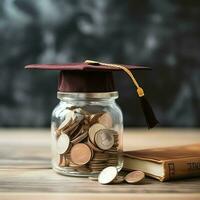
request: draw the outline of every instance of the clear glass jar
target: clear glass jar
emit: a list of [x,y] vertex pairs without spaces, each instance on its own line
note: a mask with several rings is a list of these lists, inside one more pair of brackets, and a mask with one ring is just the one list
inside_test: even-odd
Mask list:
[[118,170],[121,170],[123,163],[122,155],[123,145],[123,117],[120,109],[115,100],[118,98],[118,92],[94,93],[68,93],[58,92],[58,97],[60,101],[53,111],[52,116],[51,130],[52,138],[52,165],[54,170],[58,173],[71,176],[96,176],[104,168],[108,166],[116,166]]

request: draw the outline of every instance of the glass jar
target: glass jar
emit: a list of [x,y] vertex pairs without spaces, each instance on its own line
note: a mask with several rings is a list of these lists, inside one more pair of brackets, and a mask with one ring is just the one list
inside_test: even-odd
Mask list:
[[89,176],[98,175],[102,169],[108,166],[116,166],[118,170],[121,170],[123,163],[122,155],[123,143],[122,137],[123,131],[123,117],[120,109],[115,100],[118,98],[118,92],[94,93],[72,93],[58,92],[57,96],[60,101],[53,111],[52,116],[51,130],[52,138],[52,165],[54,170],[58,173],[71,176]]

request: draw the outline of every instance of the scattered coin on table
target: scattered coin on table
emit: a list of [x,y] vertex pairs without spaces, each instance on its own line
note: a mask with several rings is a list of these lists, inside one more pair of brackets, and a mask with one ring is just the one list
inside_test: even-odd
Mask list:
[[133,184],[138,183],[144,180],[145,176],[144,172],[140,171],[133,171],[129,173],[124,177],[126,178],[124,178],[127,183]]
[[102,170],[99,175],[98,178],[98,182],[102,184],[108,184],[112,182],[113,182],[113,181],[116,177],[118,172],[116,167],[109,166],[111,167],[108,167]]

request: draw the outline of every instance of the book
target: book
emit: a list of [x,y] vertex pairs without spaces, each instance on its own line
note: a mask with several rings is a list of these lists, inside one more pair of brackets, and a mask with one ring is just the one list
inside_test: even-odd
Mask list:
[[177,146],[173,147],[157,148],[149,149],[124,152],[124,169],[129,170],[139,170],[143,171],[146,175],[157,179],[161,181],[165,181],[175,179],[200,176],[200,144],[191,144],[193,145]]

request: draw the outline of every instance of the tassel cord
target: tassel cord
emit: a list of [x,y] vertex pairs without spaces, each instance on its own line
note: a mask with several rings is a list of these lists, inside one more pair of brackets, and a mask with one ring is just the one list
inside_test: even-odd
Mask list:
[[122,69],[124,72],[128,74],[128,75],[131,79],[137,89],[137,93],[139,97],[140,97],[144,96],[144,92],[142,88],[139,85],[137,81],[133,75],[133,74],[130,70],[123,66],[122,65],[114,64],[99,62],[90,60],[86,60],[85,63],[90,64],[97,64],[111,67],[118,68]]

